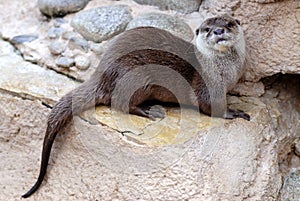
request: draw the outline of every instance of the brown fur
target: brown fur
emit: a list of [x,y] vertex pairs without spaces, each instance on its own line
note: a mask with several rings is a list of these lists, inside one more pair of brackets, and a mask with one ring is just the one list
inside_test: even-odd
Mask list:
[[[214,66],[232,59],[231,63],[236,63],[240,56],[232,49],[232,56],[220,59],[216,59],[216,62],[212,62],[200,53],[195,49],[193,45],[173,35],[166,31],[155,28],[147,27],[130,30],[125,32],[116,37],[111,43],[100,62],[99,66],[89,80],[60,99],[52,110],[48,120],[48,125],[43,146],[40,174],[36,183],[29,192],[22,196],[27,198],[36,191],[42,182],[46,172],[52,145],[57,134],[72,118],[72,115],[75,115],[89,108],[99,104],[108,105],[112,104],[113,97],[122,98],[124,94],[130,91],[134,84],[138,82],[142,87],[133,93],[129,101],[129,107],[121,101],[116,101],[115,107],[119,110],[130,113],[153,118],[152,113],[138,106],[144,102],[150,100],[156,100],[164,102],[177,102],[184,104],[193,105],[199,107],[201,111],[208,115],[212,115],[212,99],[206,82],[211,79],[214,83],[213,75],[206,73],[206,65],[210,68],[214,68]],[[222,89],[220,94],[222,102],[215,101],[216,105],[221,105],[213,115],[221,117],[230,118],[242,117],[249,120],[249,116],[241,111],[234,111],[226,108],[226,90]],[[172,75],[179,74],[190,87],[186,87],[179,79],[174,79],[170,78],[170,71]],[[172,90],[157,84],[163,79]],[[124,87],[118,88],[118,83],[122,81],[125,83]],[[133,72],[134,77],[125,77],[129,72]],[[163,69],[167,69],[158,71],[155,69]],[[217,86],[222,86],[216,83]]]

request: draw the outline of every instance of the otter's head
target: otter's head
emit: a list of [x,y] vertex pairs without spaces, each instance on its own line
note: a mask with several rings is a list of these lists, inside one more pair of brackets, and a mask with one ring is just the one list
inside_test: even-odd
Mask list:
[[228,15],[223,15],[217,17],[209,18],[204,21],[196,31],[197,38],[196,39],[196,45],[199,51],[206,55],[224,54],[233,48],[236,48],[238,52],[245,52],[245,44],[243,32],[239,21],[235,19]]

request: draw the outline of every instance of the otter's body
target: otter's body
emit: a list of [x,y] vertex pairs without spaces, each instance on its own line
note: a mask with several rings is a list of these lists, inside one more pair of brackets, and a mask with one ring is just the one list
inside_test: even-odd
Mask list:
[[[155,118],[160,115],[151,113],[148,109],[140,107],[143,102],[151,100],[156,100],[164,102],[172,102],[196,106],[205,114],[230,119],[240,117],[249,120],[249,116],[241,111],[235,111],[227,108],[226,94],[234,85],[243,73],[243,63],[245,59],[245,51],[243,34],[239,25],[235,20],[228,16],[207,19],[200,27],[196,41],[197,48],[192,44],[181,39],[164,30],[150,27],[137,28],[122,33],[113,40],[101,60],[99,66],[89,80],[61,98],[53,108],[49,117],[43,147],[40,174],[36,183],[23,197],[28,197],[36,191],[42,182],[46,172],[52,145],[57,134],[75,115],[98,104],[111,105],[121,111],[151,118]],[[129,92],[129,98],[122,100]],[[215,21],[210,19],[219,19]]]

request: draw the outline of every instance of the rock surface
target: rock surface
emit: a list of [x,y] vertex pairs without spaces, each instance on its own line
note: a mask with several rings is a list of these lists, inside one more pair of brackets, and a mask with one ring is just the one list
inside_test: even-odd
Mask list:
[[186,1],[178,0],[133,0],[136,1],[138,3],[148,5],[158,6],[160,9],[165,10],[175,10],[184,13],[190,13],[198,10],[199,7],[201,3],[201,0],[184,0]]
[[120,33],[125,30],[127,24],[132,18],[131,11],[130,7],[123,5],[118,5],[114,6],[108,6],[91,9],[92,10],[83,11],[75,15],[72,21],[72,25],[76,31],[77,31],[84,37],[89,40],[96,42],[101,42],[110,38]]
[[58,67],[68,68],[74,66],[75,62],[73,58],[65,57],[58,57],[55,62]]
[[61,42],[57,41],[54,41],[56,42],[53,42],[49,45],[49,49],[51,53],[55,55],[59,55],[61,54],[65,51],[66,47],[66,45]]
[[84,56],[80,55],[78,55],[75,59],[75,64],[77,68],[81,70],[85,70],[89,68],[90,64],[90,63],[89,59]]
[[[58,74],[53,71],[42,68],[41,67],[25,61],[19,56],[14,53],[14,49],[11,45],[4,41],[0,40],[0,72],[1,70],[0,79],[0,89],[10,92],[14,94],[18,94],[22,97],[32,99],[38,99],[48,104],[52,104],[59,99],[62,95],[66,93],[75,87],[78,83],[75,82],[64,76]],[[61,87],[64,86],[64,89]]]
[[286,176],[284,180],[283,187],[281,194],[281,201],[299,201],[300,197],[300,168],[296,169],[292,169],[290,173]]
[[46,15],[52,17],[63,16],[69,13],[75,12],[80,10],[84,8],[89,1],[90,0],[66,0],[62,1],[58,0],[38,0],[38,6],[41,12]]
[[11,41],[13,42],[11,43],[17,44],[21,44],[27,42],[31,42],[37,39],[39,37],[36,35],[21,35],[13,37]]
[[138,16],[128,23],[130,24],[127,25],[127,29],[130,29],[138,27],[146,26],[150,26],[166,30],[188,41],[192,41],[194,37],[193,31],[191,29],[188,24],[187,24],[182,20],[176,17],[173,17],[169,15],[157,13],[146,13],[148,14]]

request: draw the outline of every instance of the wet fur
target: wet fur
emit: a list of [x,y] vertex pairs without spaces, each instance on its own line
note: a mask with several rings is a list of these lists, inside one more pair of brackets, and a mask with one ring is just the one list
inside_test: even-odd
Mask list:
[[[169,79],[168,73],[159,72],[160,76],[164,79],[170,81],[170,86],[176,86],[175,93],[180,94],[180,103],[198,106],[203,113],[210,115],[226,118],[232,118],[241,117],[249,120],[249,116],[241,111],[235,111],[227,109],[226,94],[228,90],[235,84],[240,77],[243,71],[243,65],[244,59],[240,49],[232,47],[226,54],[209,52],[206,48],[200,49],[205,46],[198,36],[197,42],[198,50],[194,45],[179,38],[166,31],[155,28],[148,27],[144,27],[127,31],[119,35],[113,40],[103,56],[97,69],[91,78],[78,87],[61,98],[53,108],[48,119],[46,132],[43,147],[40,173],[36,183],[23,197],[26,198],[33,194],[40,186],[45,176],[53,143],[58,132],[71,120],[73,116],[87,109],[100,104],[107,105],[111,104],[113,94],[122,98],[122,93],[128,89],[115,90],[118,83],[127,73],[133,71],[138,67],[149,65],[158,66],[166,66],[182,76],[191,87],[192,91],[181,86],[180,82],[176,79]],[[164,102],[179,102],[178,97],[164,87],[156,85],[156,77],[158,72],[148,67],[146,68],[147,76],[142,82],[143,87],[137,90],[130,99],[129,112],[138,115],[151,117],[148,113],[138,106],[144,102],[151,100],[156,100]],[[212,22],[210,26],[219,23],[219,26],[224,26],[224,21],[233,20],[231,17],[224,20]],[[117,109],[126,112],[127,108],[121,104],[116,104]],[[136,71],[136,77],[143,76],[140,71]],[[243,37],[239,35],[242,30],[237,30],[236,36]],[[128,80],[128,84],[133,83],[136,80]],[[211,87],[216,87],[218,90],[210,90]],[[192,98],[191,94],[194,94],[196,98]]]

